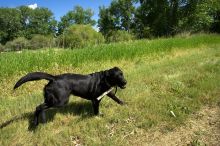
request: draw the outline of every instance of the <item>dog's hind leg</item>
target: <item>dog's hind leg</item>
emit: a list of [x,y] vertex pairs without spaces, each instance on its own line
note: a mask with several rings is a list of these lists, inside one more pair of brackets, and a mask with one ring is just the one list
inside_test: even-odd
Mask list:
[[36,110],[34,116],[34,124],[36,127],[39,123],[39,116],[40,114],[42,118],[42,122],[45,123],[46,121],[45,110],[51,107],[52,106],[49,106],[45,103],[41,104],[40,105],[36,107]]

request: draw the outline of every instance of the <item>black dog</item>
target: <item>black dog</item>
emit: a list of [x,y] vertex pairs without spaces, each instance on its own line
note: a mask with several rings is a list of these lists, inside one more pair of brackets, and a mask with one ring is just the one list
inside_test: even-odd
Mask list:
[[[108,90],[112,87],[117,86],[124,89],[127,82],[124,77],[122,71],[118,67],[114,67],[114,68],[107,70],[94,73],[88,75],[72,74],[68,73],[55,76],[46,73],[40,72],[36,72],[30,73],[23,77],[15,84],[14,89],[18,88],[21,85],[26,82],[31,81],[45,79],[50,82],[44,87],[44,103],[36,107],[34,118],[34,124],[38,126],[39,120],[39,115],[41,115],[43,124],[46,122],[45,110],[51,107],[61,107],[67,104],[69,100],[69,97],[71,94],[77,96],[87,99],[92,101],[92,103],[95,115],[99,115],[99,106],[100,100],[96,100],[100,95]],[[121,100],[117,98],[113,92],[106,94],[119,104],[124,104]]]

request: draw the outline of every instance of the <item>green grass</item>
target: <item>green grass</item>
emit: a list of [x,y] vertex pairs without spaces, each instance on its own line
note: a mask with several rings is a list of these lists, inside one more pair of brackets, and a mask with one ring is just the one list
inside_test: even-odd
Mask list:
[[[186,120],[189,115],[197,111],[204,105],[213,105],[219,101],[220,81],[220,35],[200,35],[183,38],[174,38],[151,40],[153,41],[144,40],[126,43],[113,44],[100,46],[78,50],[58,50],[25,51],[21,53],[12,53],[14,52],[0,54],[0,81],[1,85],[0,94],[0,131],[0,145],[73,145],[77,143],[85,145],[141,145],[146,144],[149,129],[159,128],[161,131],[167,132],[180,125]],[[68,72],[87,73],[107,69],[113,66],[119,66],[123,70],[128,81],[127,89],[123,90],[119,90],[117,95],[128,104],[125,106],[120,106],[106,96],[101,103],[100,111],[103,113],[103,117],[96,117],[92,115],[92,108],[90,102],[76,97],[72,97],[68,106],[60,109],[52,109],[47,112],[47,123],[36,128],[31,127],[31,121],[33,117],[33,112],[36,106],[43,102],[42,89],[46,81],[32,82],[27,83],[16,91],[12,91],[13,85],[21,76],[30,71],[46,71],[53,74]],[[170,111],[174,112],[177,117],[173,117]]]
[[58,51],[51,50],[45,51],[25,51],[22,53],[5,53],[1,54],[0,61],[0,80],[4,77],[10,76],[17,73],[22,71],[26,72],[36,70],[43,70],[54,67],[54,65],[63,65],[75,67],[79,67],[83,64],[99,61],[106,61],[121,60],[123,59],[128,60],[132,60],[137,57],[145,56],[150,54],[168,52],[176,48],[181,49],[193,48],[197,48],[206,45],[214,45],[220,42],[220,39],[218,35],[213,34],[211,35],[199,35],[186,38],[159,39],[150,41],[146,40],[136,41],[128,43],[127,42],[123,43],[114,44],[97,46],[98,47],[90,48],[80,49],[72,51],[73,50]]

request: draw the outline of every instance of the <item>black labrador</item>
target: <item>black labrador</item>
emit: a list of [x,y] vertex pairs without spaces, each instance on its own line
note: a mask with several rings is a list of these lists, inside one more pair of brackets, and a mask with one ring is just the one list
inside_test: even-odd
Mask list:
[[[20,86],[24,83],[30,81],[45,79],[50,82],[44,87],[44,103],[37,106],[34,116],[34,124],[37,125],[39,124],[39,115],[41,115],[43,124],[46,122],[45,110],[52,107],[61,107],[67,104],[69,100],[69,96],[72,95],[78,96],[91,101],[93,106],[94,114],[97,115],[99,114],[99,105],[100,101],[96,98],[108,90],[113,87],[119,87],[124,90],[127,82],[124,77],[122,72],[117,66],[108,70],[93,73],[88,75],[74,74],[68,73],[54,76],[46,73],[40,72],[36,72],[30,73],[23,77],[15,84],[14,89],[18,88]],[[118,103],[122,105],[124,102],[119,99],[115,95],[112,91],[106,95]]]

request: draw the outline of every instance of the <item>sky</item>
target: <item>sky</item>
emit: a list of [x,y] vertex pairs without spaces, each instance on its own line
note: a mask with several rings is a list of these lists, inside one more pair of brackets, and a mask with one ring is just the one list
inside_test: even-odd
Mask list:
[[83,7],[84,9],[91,8],[94,12],[94,14],[93,19],[98,20],[99,8],[99,6],[109,6],[111,2],[111,0],[0,0],[0,7],[8,7],[12,8],[17,7],[23,5],[28,6],[32,8],[41,7],[45,7],[51,10],[53,13],[55,17],[55,19],[59,21],[61,16],[65,15],[68,11],[72,10],[74,6],[79,5]]

